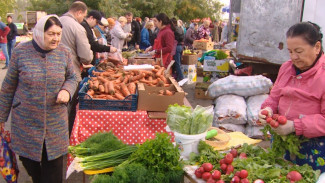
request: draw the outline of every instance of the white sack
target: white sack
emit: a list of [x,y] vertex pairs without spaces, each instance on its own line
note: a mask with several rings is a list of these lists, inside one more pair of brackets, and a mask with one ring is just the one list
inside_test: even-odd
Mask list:
[[223,128],[229,131],[236,132],[240,132],[245,133],[245,125],[241,125],[231,124],[224,123],[226,124],[219,124],[219,127],[217,127],[223,129]]
[[214,121],[219,124],[221,123],[240,124],[246,124],[247,119],[246,112],[246,102],[244,98],[240,96],[234,95],[223,95],[219,97],[215,100],[216,107],[215,105],[215,108]]
[[261,94],[263,95],[258,95],[252,96],[248,98],[246,103],[247,107],[247,121],[249,125],[257,126],[256,122],[258,121],[258,115],[261,106],[268,96],[268,94]]
[[215,98],[222,95],[229,94],[233,94],[246,97],[256,95],[262,94],[269,93],[270,88],[272,85],[272,81],[266,77],[262,76],[263,75],[249,76],[237,76],[231,75],[224,78],[222,78],[214,82],[209,86],[208,91],[210,96],[214,98]]
[[249,137],[252,138],[264,139],[264,136],[263,132],[259,131],[261,130],[265,127],[263,126],[256,126],[246,125],[246,128],[244,133]]

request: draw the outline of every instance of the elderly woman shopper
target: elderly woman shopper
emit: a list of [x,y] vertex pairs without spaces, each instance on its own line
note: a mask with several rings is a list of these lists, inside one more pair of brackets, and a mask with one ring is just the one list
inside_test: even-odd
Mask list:
[[194,41],[195,40],[197,39],[197,36],[198,24],[196,23],[192,23],[189,28],[186,32],[185,37],[184,45],[190,48],[194,47],[192,46]]
[[127,40],[125,39],[132,36],[132,34],[130,33],[125,33],[123,29],[123,28],[126,24],[127,23],[127,19],[123,16],[121,16],[118,20],[118,21],[114,27],[111,31],[111,35],[112,39],[111,43],[112,45],[113,46],[119,50],[122,50],[124,43]]
[[209,20],[205,20],[201,26],[199,27],[198,32],[198,39],[209,39],[210,37],[210,30],[209,28],[210,22]]
[[69,142],[67,104],[77,87],[77,83],[71,59],[71,51],[67,47],[60,43],[62,28],[59,18],[55,15],[48,15],[41,18],[37,23],[33,32],[33,40],[20,44],[14,49],[11,61],[0,92],[0,123],[2,127],[6,121],[11,110],[11,146],[13,150],[19,157],[34,183],[57,183],[62,182],[63,162],[63,156],[67,153]]
[[141,34],[140,49],[144,50],[150,46],[151,46],[150,39],[151,36],[152,38],[152,32],[151,30],[154,26],[153,22],[149,21],[145,24],[145,25],[143,29],[141,30]]
[[[323,87],[325,83],[325,59],[322,47],[322,34],[318,25],[307,22],[298,23],[289,28],[287,32],[287,45],[290,56],[290,60],[282,64],[276,81],[271,91],[269,96],[260,107],[264,110],[268,111],[268,117],[275,113],[285,116],[288,120],[286,124],[273,129],[278,135],[287,135],[293,133],[298,136],[305,136],[309,141],[301,143],[300,153],[306,157],[301,159],[297,157],[290,156],[286,154],[286,159],[289,159],[299,165],[308,164],[314,168],[325,172],[325,165],[318,162],[324,162],[325,152],[325,88]],[[264,116],[260,111],[259,118],[260,122],[265,123]]]

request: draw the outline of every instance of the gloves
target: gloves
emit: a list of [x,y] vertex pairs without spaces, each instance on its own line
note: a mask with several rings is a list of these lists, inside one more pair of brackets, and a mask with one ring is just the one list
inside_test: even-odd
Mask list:
[[65,90],[61,90],[58,94],[57,98],[56,103],[68,103],[70,99],[70,95],[68,91]]
[[264,125],[268,124],[267,123],[266,120],[266,116],[262,114],[263,109],[264,110],[268,111],[268,117],[272,117],[273,113],[273,110],[269,107],[265,107],[265,108],[260,110],[258,115],[259,119],[260,122]]
[[279,135],[287,135],[293,132],[295,132],[294,122],[290,120],[287,120],[287,123],[283,125],[280,125],[276,128],[272,128],[274,131],[275,132]]

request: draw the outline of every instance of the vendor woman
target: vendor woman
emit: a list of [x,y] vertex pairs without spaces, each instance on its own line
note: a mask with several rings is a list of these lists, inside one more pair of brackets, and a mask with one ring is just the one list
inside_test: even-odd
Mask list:
[[[294,132],[298,136],[302,135],[310,140],[301,144],[300,153],[306,155],[304,159],[295,158],[291,157],[292,161],[299,165],[308,164],[314,168],[325,172],[325,166],[324,162],[325,156],[325,59],[322,47],[322,34],[318,25],[308,22],[298,23],[289,28],[286,34],[287,40],[287,45],[291,60],[283,63],[279,71],[277,79],[271,91],[269,96],[264,102],[261,107],[262,110],[267,110],[269,116],[275,113],[286,116],[288,120],[286,124],[273,129],[278,135],[287,135]],[[264,116],[259,112],[259,120],[265,124]],[[287,154],[286,159],[290,159]]]

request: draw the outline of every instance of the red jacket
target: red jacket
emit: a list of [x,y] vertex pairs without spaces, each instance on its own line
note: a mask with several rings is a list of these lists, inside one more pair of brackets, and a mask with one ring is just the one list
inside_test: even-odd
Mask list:
[[7,43],[7,36],[10,31],[10,29],[7,25],[4,29],[0,29],[0,43]]
[[171,29],[169,24],[159,31],[159,32],[156,39],[154,44],[153,49],[156,50],[156,57],[159,58],[161,57],[161,52],[162,54],[164,67],[167,68],[167,67],[171,61],[173,56],[172,53],[174,46],[175,36],[174,38],[174,33]]

